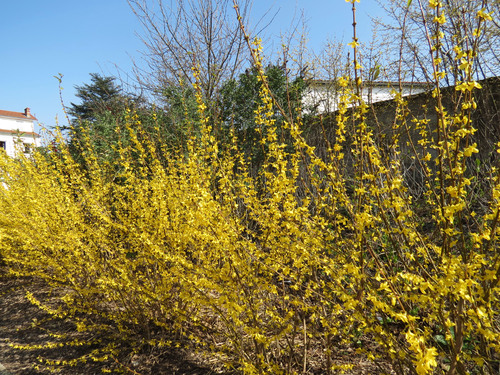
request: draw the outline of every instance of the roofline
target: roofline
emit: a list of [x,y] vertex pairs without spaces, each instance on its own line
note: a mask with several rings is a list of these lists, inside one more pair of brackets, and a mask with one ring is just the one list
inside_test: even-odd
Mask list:
[[12,111],[2,110],[0,110],[0,117],[14,118],[18,120],[31,121],[38,121],[38,119],[34,116],[30,114],[29,113],[30,117],[27,117],[25,113]]
[[22,136],[28,135],[29,136],[39,137],[41,136],[37,133],[33,132],[24,132],[17,130],[4,129],[0,129],[0,133],[8,133],[12,134],[19,133],[21,137]]
[[[363,84],[373,86],[398,86],[400,83],[406,85],[423,86],[427,86],[432,83],[430,82],[426,82],[404,81],[400,81],[402,82],[396,81],[363,81]],[[325,84],[323,85],[331,84],[335,84],[336,82],[337,81],[333,80],[313,79],[309,81],[312,83],[310,84]]]

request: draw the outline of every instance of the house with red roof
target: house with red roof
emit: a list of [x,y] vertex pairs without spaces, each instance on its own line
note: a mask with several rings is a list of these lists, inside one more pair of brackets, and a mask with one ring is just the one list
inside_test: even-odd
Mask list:
[[17,112],[4,110],[0,110],[0,149],[4,149],[8,156],[14,157],[17,152],[30,153],[33,147],[37,147],[40,146],[40,137],[34,130],[34,125],[37,120],[35,116],[32,115],[30,109],[26,108],[23,112]]

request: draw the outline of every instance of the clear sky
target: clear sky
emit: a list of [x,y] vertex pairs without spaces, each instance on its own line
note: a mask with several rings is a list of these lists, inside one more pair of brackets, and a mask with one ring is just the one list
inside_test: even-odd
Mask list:
[[[74,86],[89,83],[89,73],[97,72],[106,75],[119,75],[125,81],[130,73],[133,59],[140,60],[141,41],[135,34],[141,31],[141,26],[130,9],[126,0],[28,0],[6,1],[2,2],[2,20],[0,24],[0,109],[22,112],[28,106],[41,123],[48,127],[55,125],[57,116],[60,124],[66,124],[59,95],[59,84],[55,76],[62,74],[62,97],[66,105],[75,101]],[[299,16],[303,10],[308,25],[310,45],[318,50],[328,38],[344,39],[346,43],[350,41],[352,20],[351,5],[342,0],[254,0],[252,11],[252,20],[257,20],[270,9],[270,14],[277,14],[268,32],[279,38],[280,31],[288,28],[294,16]],[[370,42],[370,16],[379,16],[381,12],[375,0],[363,0],[357,5],[361,39]]]

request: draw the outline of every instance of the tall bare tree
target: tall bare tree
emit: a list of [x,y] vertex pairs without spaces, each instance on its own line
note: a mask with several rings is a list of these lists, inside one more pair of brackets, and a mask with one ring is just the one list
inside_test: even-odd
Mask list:
[[[453,85],[456,81],[461,79],[458,67],[461,61],[456,59],[455,47],[459,47],[464,51],[472,50],[480,20],[477,15],[479,11],[488,12],[493,19],[485,24],[478,39],[478,47],[479,55],[474,64],[473,71],[475,79],[482,79],[500,74],[500,25],[498,21],[500,17],[500,0],[440,0],[439,11],[445,18],[446,22],[439,25],[433,21],[435,15],[434,10],[427,6],[427,1],[416,0],[412,1],[390,0],[379,0],[379,4],[386,12],[387,17],[380,23],[385,33],[385,46],[392,47],[393,55],[385,55],[393,60],[393,66],[400,66],[396,70],[401,79],[408,80],[414,79],[433,81],[427,35],[434,39],[438,33],[442,33],[440,39],[443,63],[442,65],[448,74],[442,84]],[[399,39],[393,36],[400,35]]]
[[[245,52],[245,41],[233,8],[232,0],[127,0],[144,28],[141,36],[145,47],[143,53],[146,66],[137,72],[142,86],[159,96],[165,88],[179,85],[180,81],[190,83],[194,81],[192,67],[196,66],[200,73],[200,85],[204,96],[208,99],[213,99],[224,80],[235,77],[242,63]],[[243,0],[239,2],[242,17],[246,19],[252,0]]]

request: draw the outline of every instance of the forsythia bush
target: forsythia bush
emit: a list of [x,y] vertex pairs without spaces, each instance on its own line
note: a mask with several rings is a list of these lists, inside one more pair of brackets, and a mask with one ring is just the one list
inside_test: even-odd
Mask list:
[[[360,83],[343,78],[339,81],[343,93],[337,117],[335,139],[328,143],[328,159],[321,159],[303,137],[301,119],[289,119],[283,126],[290,134],[293,144],[285,144],[279,139],[273,117],[276,110],[263,73],[259,77],[262,83],[255,125],[267,153],[257,176],[252,174],[248,156],[242,154],[233,133],[232,142],[221,144],[206,114],[200,93],[197,97],[202,129],[200,138],[193,137],[185,149],[168,152],[154,147],[154,134],[145,134],[134,112],[126,115],[130,142],[117,144],[118,159],[108,163],[97,157],[88,138],[81,146],[84,164],[74,161],[60,135],[51,151],[13,159],[0,154],[0,253],[14,274],[36,276],[65,291],[57,314],[74,318],[79,330],[110,331],[117,328],[116,340],[127,340],[135,351],[147,346],[184,346],[216,357],[247,374],[309,373],[348,370],[349,364],[335,362],[335,349],[356,344],[362,354],[399,374],[465,373],[496,373],[500,359],[499,283],[500,255],[497,242],[500,211],[500,177],[498,167],[491,167],[486,185],[487,207],[477,211],[472,204],[472,176],[466,163],[478,150],[471,140],[475,129],[470,120],[475,104],[473,92],[481,87],[469,73],[475,54],[456,48],[455,52],[465,78],[457,87],[461,100],[455,108],[444,108],[438,83],[435,89],[437,125],[408,113],[404,98],[395,93],[398,109],[389,146],[383,152],[366,120],[367,106],[356,93]],[[401,162],[400,135],[410,130],[420,136],[409,140],[425,179],[424,197],[417,203],[406,187]],[[259,42],[251,46],[257,69],[263,72]],[[437,84],[441,78],[437,47],[434,62]],[[418,204],[425,205],[427,227],[423,228]],[[348,152],[354,156],[354,166],[347,167],[344,156]]]

